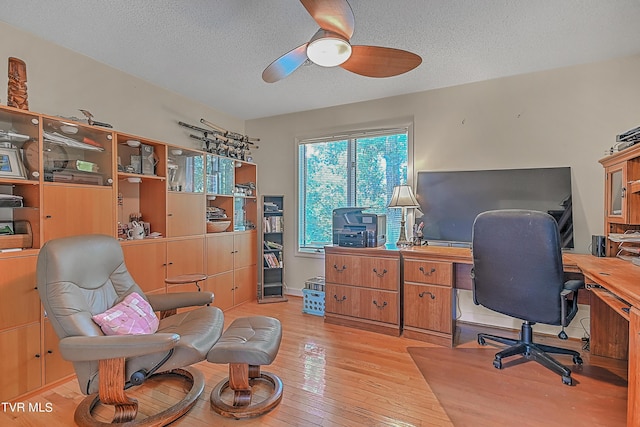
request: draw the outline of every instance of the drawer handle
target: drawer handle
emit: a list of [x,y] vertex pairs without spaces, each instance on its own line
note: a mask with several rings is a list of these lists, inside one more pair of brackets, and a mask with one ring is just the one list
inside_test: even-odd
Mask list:
[[334,264],[333,268],[338,272],[342,272],[347,269],[346,265],[343,265],[341,269],[335,264]]
[[419,294],[420,299],[421,297],[422,299],[425,295],[429,295],[432,300],[435,299],[435,295],[431,292],[427,291],[424,291]]
[[381,309],[385,307],[386,305],[387,307],[387,303],[386,301],[381,304],[378,304],[376,300],[373,300],[373,304],[379,309]]
[[428,272],[426,272],[422,266],[418,268],[424,275],[429,276],[436,272],[436,269],[434,268],[430,268],[432,269]]
[[338,302],[342,302],[346,300],[346,295],[343,295],[342,299],[339,299],[335,293],[334,295],[334,299]]
[[387,270],[385,269],[381,272],[382,273],[378,272],[376,268],[373,268],[373,272],[379,277],[383,277],[387,272]]

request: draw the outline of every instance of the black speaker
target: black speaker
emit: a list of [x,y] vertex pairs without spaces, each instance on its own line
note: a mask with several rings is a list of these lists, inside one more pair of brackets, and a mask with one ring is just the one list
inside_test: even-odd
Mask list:
[[592,255],[599,257],[606,257],[606,237],[601,235],[592,235],[592,244],[591,249]]

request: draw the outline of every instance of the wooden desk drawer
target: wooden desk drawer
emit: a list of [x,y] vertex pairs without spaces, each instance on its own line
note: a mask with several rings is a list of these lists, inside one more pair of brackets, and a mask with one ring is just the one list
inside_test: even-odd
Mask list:
[[405,282],[413,282],[449,286],[453,286],[453,263],[404,259],[404,278]]
[[337,255],[327,254],[325,258],[325,281],[328,282],[340,284],[348,284],[359,285],[361,281],[361,258],[347,255]]
[[399,259],[371,258],[361,258],[362,262],[361,269],[361,286],[378,289],[384,289],[394,291],[399,291]]
[[393,324],[398,324],[399,320],[399,293],[393,292],[330,284],[327,283],[325,297],[325,313],[332,313]]
[[452,288],[441,286],[405,284],[404,289],[404,325],[413,327],[451,334],[453,325],[452,316]]

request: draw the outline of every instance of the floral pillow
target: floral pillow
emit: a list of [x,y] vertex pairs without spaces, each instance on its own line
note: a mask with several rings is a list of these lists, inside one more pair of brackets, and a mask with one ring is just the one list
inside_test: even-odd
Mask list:
[[126,296],[124,300],[103,313],[97,314],[92,317],[106,335],[122,335],[151,334],[156,332],[159,324],[158,318],[149,303],[137,293],[134,292]]

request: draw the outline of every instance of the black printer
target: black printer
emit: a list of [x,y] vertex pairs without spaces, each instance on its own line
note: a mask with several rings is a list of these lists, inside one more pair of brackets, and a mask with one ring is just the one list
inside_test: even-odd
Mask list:
[[371,213],[364,213],[365,207],[353,207],[349,208],[338,208],[333,210],[333,244],[345,247],[375,247],[384,245],[386,242],[386,215]]

